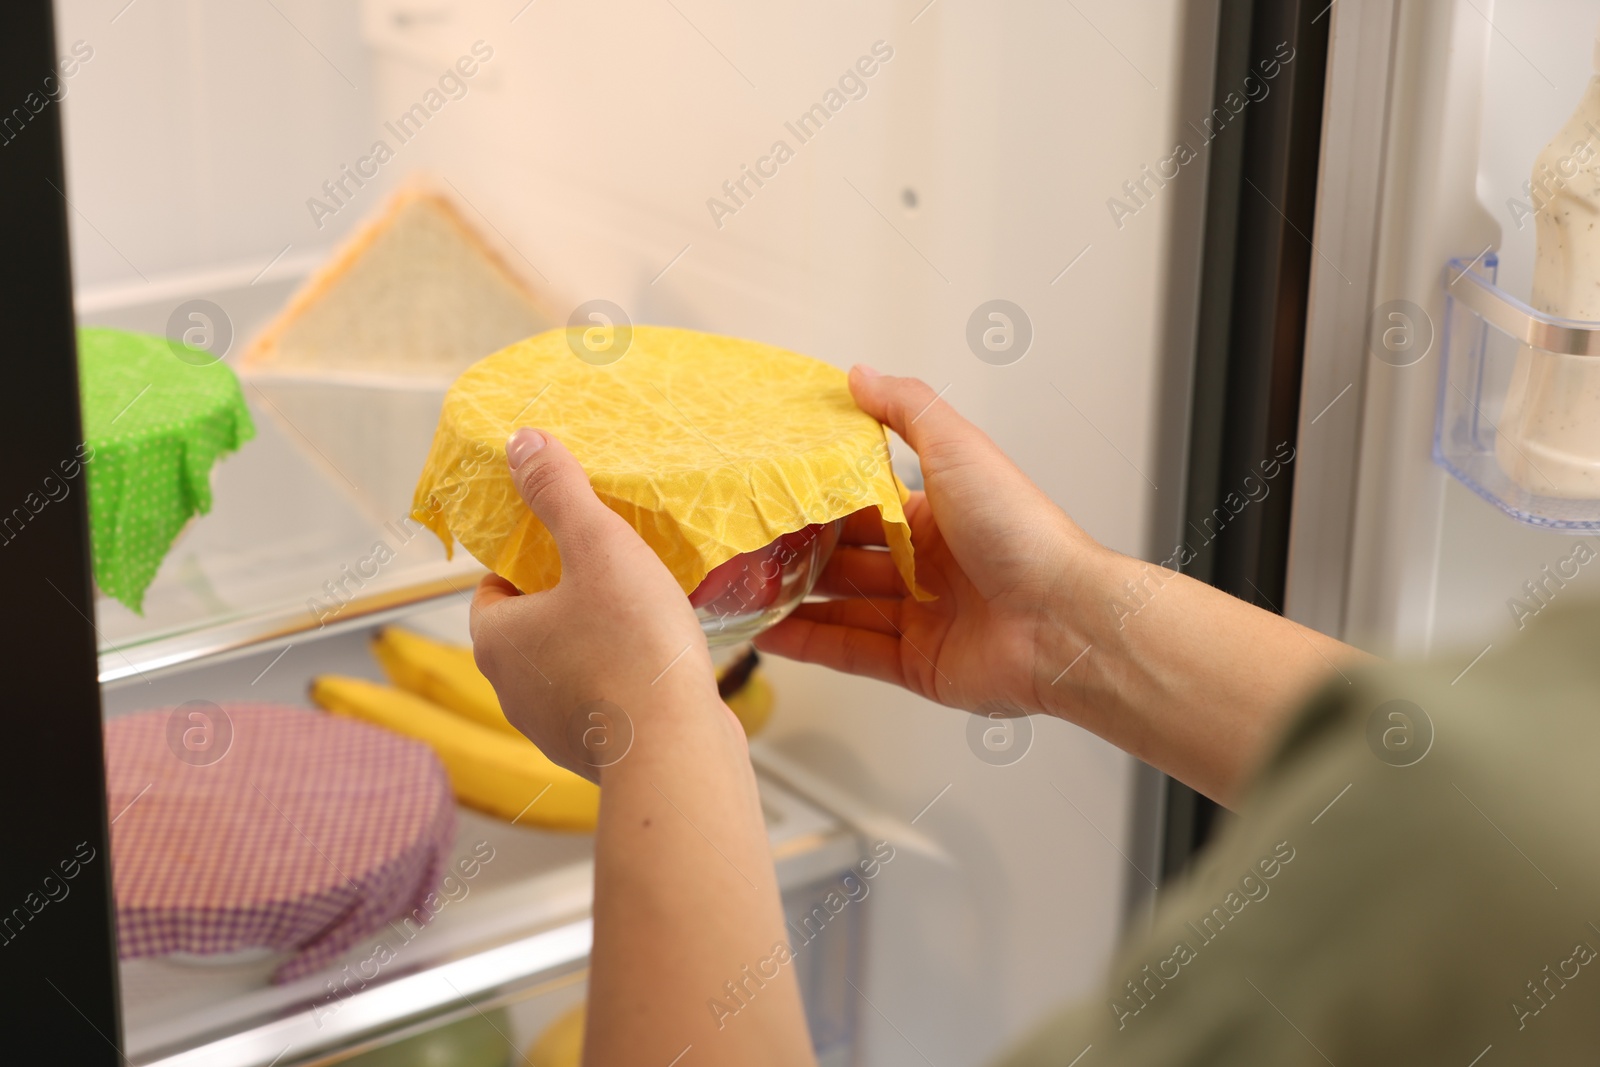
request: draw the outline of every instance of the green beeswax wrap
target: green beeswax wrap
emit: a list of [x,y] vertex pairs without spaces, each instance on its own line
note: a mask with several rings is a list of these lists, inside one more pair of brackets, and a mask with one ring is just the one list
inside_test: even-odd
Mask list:
[[193,516],[209,512],[212,502],[210,471],[215,462],[254,436],[254,426],[233,371],[204,352],[162,338],[103,328],[82,328],[78,332],[80,383],[86,446],[83,452],[87,472],[94,576],[100,590],[141,614],[143,597],[177,535]]

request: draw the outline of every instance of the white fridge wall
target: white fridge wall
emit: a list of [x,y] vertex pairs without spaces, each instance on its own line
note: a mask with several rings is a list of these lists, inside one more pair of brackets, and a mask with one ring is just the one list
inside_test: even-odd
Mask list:
[[303,201],[330,174],[349,146],[365,142],[372,106],[368,52],[359,44],[355,5],[304,0],[221,5],[197,0],[60,0],[56,5],[57,53],[67,56],[78,41],[93,53],[66,82],[65,115],[74,280],[79,290],[126,285],[142,288],[174,273],[237,266],[249,280],[281,255],[279,267],[323,246],[352,219],[348,214],[319,232],[309,225]]
[[[219,5],[140,2],[113,18],[119,4],[63,0],[61,39],[93,41],[95,56],[73,80],[67,112],[79,288],[142,287],[150,277],[295,257],[325,247],[404,173],[423,167],[442,175],[507,247],[511,262],[544,279],[560,313],[597,296],[618,302],[636,322],[666,322],[757,337],[845,365],[857,361],[923,377],[986,430],[1093,534],[1122,551],[1167,554],[1181,481],[1173,455],[1159,455],[1163,391],[1188,389],[1163,338],[1171,302],[1192,305],[1192,293],[1164,291],[1173,209],[1198,204],[1206,154],[1118,226],[1106,202],[1164,157],[1207,106],[1178,83],[1180,53],[1212,54],[1210,6],[1176,2],[987,5],[961,0],[744,6],[718,0],[611,0],[579,5],[516,1]],[[1060,1001],[1094,988],[1118,934],[1131,884],[1144,880],[1121,855],[1147,856],[1150,841],[1132,841],[1133,762],[1058,721],[1037,722],[1032,751],[1008,769],[985,765],[967,748],[967,718],[882,686],[788,664],[772,665],[781,700],[772,740],[895,818],[911,821],[949,854],[942,862],[903,852],[876,885],[862,1012],[862,1063],[979,1064]],[[386,131],[479,38],[495,50],[469,84],[319,229],[307,201]],[[999,296],[1023,306],[1036,334],[1025,359],[1001,368],[977,360],[963,337],[974,307]],[[804,145],[785,128],[880,39],[895,50],[855,99]],[[796,154],[718,228],[705,202],[782,138]]]

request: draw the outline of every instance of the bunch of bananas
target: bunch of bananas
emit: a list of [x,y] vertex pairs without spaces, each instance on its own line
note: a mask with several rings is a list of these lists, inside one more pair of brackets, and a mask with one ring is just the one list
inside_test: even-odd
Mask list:
[[[329,675],[312,680],[311,700],[328,711],[373,723],[429,744],[444,764],[459,802],[505,819],[551,829],[591,832],[598,816],[599,792],[595,784],[553,763],[505,718],[492,685],[477,668],[470,648],[444,643],[404,630],[389,627],[375,634],[372,651],[393,685],[385,685],[354,677]],[[718,689],[751,736],[764,725],[771,713],[774,696],[764,677],[754,671],[754,652],[722,673]]]

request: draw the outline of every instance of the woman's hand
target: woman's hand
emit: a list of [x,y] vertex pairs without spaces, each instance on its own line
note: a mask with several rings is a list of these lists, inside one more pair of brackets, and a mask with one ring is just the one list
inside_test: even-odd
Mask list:
[[1293,708],[1327,677],[1363,657],[1352,648],[1192,579],[1102,548],[1074,524],[982,433],[916,379],[881,376],[857,367],[849,381],[858,405],[903,436],[920,457],[926,489],[908,503],[918,580],[939,598],[920,602],[908,595],[882,545],[881,527],[876,514],[855,515],[817,590],[839,599],[805,605],[756,642],[764,650],[899,684],[944,704],[990,714],[1052,713],[1087,729],[1225,804],[1234,800]]
[[885,550],[881,524],[875,509],[853,515],[817,586],[817,593],[840,599],[808,603],[755,642],[762,650],[899,684],[930,699],[968,710],[1018,715],[1045,710],[1044,690],[1063,665],[1040,662],[1041,636],[1063,624],[1057,607],[1085,589],[1097,573],[1108,570],[1114,557],[1085,534],[1009,460],[985,434],[943,402],[919,379],[883,376],[858,365],[849,376],[856,403],[905,439],[920,457],[926,490],[912,494],[906,509],[916,553],[917,579],[936,599],[921,602],[910,596]]
[[643,718],[674,714],[685,705],[701,710],[721,707],[705,638],[686,596],[656,555],[624,520],[599,501],[579,463],[560,442],[533,429],[521,429],[507,443],[508,460],[523,500],[554,536],[561,558],[562,574],[555,588],[524,597],[505,579],[491,575],[481,582],[473,603],[471,626],[476,662],[495,687],[507,718],[556,763],[598,782],[599,770],[623,756]]
[[718,696],[707,645],[688,599],[655,554],[628,524],[599,501],[575,457],[548,435],[525,429],[514,434],[506,451],[522,498],[553,535],[561,556],[562,574],[555,588],[525,596],[497,577],[484,580],[474,601],[472,627],[476,660],[495,687],[508,718],[552,759],[603,784],[595,845],[594,929],[584,1052],[585,1063],[672,1063],[692,1046],[694,1064],[815,1067],[798,990],[788,954],[751,1002],[736,1000],[721,1019],[706,1007],[788,941],[754,770],[739,722]]

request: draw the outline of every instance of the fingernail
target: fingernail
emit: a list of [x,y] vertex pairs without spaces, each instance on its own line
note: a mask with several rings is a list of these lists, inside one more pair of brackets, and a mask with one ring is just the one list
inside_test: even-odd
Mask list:
[[870,379],[882,376],[880,371],[866,364],[856,364],[853,369],[861,373],[863,377]]
[[529,428],[523,428],[514,432],[507,441],[506,452],[510,467],[514,470],[518,469],[536,452],[546,444],[544,436],[536,430]]

